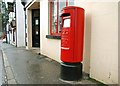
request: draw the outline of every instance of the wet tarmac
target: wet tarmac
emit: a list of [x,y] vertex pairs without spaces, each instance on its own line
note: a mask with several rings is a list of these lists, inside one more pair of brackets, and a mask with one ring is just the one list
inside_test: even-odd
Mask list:
[[5,54],[10,65],[10,69],[13,73],[14,80],[16,84],[58,84],[56,85],[60,84],[69,85],[73,84],[71,85],[80,84],[96,84],[99,82],[94,82],[89,80],[83,79],[81,81],[73,82],[62,81],[60,78],[60,63],[57,62],[45,56],[41,55],[39,55],[31,51],[25,49],[25,47],[19,48],[15,48],[17,47],[4,43],[2,45],[3,52],[4,51],[3,53]]
[[11,65],[12,70],[14,74],[15,78],[17,82],[17,84],[66,84],[60,80],[59,81],[60,73],[60,64],[56,62],[53,60],[41,55],[38,55],[29,51],[28,51],[24,48],[19,48],[19,49],[13,46],[7,45],[9,44],[3,44],[6,46],[2,46],[3,49],[5,53],[8,58],[8,60]]

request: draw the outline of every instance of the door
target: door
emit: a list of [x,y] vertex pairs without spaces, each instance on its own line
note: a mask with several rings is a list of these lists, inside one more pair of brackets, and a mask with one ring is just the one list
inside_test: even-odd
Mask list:
[[32,47],[40,47],[40,10],[38,9],[36,10],[32,10]]

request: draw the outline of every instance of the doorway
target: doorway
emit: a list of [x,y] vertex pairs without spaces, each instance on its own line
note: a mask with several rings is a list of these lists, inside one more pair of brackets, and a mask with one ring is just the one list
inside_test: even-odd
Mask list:
[[40,47],[40,9],[33,9],[32,12],[32,47]]

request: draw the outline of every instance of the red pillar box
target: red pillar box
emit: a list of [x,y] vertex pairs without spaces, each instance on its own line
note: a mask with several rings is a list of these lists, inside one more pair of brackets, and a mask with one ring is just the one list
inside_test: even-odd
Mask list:
[[82,63],[81,63],[83,59],[83,47],[84,31],[84,9],[79,7],[72,6],[68,6],[68,7],[63,8],[61,17],[62,21],[62,25],[61,38],[61,62],[62,60],[61,67],[61,78],[65,80],[78,80],[82,75]]

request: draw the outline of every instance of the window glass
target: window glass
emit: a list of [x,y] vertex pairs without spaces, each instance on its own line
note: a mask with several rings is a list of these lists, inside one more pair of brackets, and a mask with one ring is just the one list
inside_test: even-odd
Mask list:
[[59,14],[61,12],[62,8],[66,7],[66,0],[60,0],[62,1],[59,0]]
[[52,32],[55,33],[56,32],[57,22],[57,0],[55,0],[52,4]]
[[1,1],[0,4],[0,14],[1,12],[1,7],[2,9],[1,5]]
[[35,25],[38,25],[39,24],[39,20],[37,18],[35,21]]
[[59,11],[58,24],[58,32],[61,32],[61,19],[60,14],[61,16],[61,11],[65,6],[66,8],[66,0],[60,0],[62,1],[59,0]]
[[74,0],[68,0],[68,6],[73,6],[74,4]]
[[[56,35],[57,34],[58,35],[61,31],[61,19],[60,14],[61,16],[61,11],[64,7],[69,6],[75,5],[74,4],[74,0],[51,0],[50,5],[50,31],[51,35]],[[67,27],[70,27],[70,19],[66,19],[64,23],[66,24],[63,26]]]
[[38,11],[34,11],[33,17],[38,17],[40,14]]

